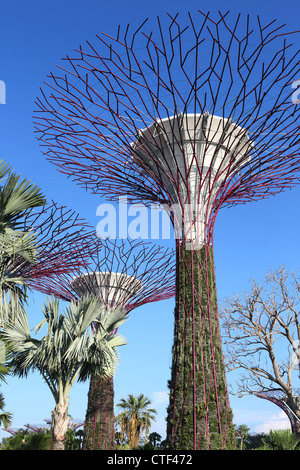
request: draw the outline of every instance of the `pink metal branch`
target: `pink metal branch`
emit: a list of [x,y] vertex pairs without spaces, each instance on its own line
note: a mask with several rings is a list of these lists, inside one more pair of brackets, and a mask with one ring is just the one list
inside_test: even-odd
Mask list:
[[73,211],[63,206],[59,206],[54,202],[41,208],[38,208],[29,213],[25,214],[21,222],[25,232],[31,230],[36,237],[37,251],[37,260],[35,264],[30,264],[18,255],[8,268],[13,275],[22,276],[28,286],[32,289],[51,295],[56,295],[56,287],[58,277],[63,274],[70,274],[82,267],[87,267],[91,261],[91,256],[100,242],[95,233],[95,230],[91,227]]
[[[114,198],[121,194],[131,195],[132,200],[170,202],[168,191],[151,169],[151,154],[147,164],[133,157],[132,143],[136,141],[141,129],[146,129],[154,122],[161,122],[164,118],[189,114],[200,115],[207,111],[222,118],[230,119],[245,132],[254,146],[250,162],[243,164],[236,172],[233,166],[222,169],[225,175],[214,204],[213,212],[225,205],[231,205],[264,198],[293,186],[299,179],[299,108],[292,101],[292,82],[300,76],[299,51],[288,40],[298,33],[286,31],[284,25],[272,23],[263,26],[260,19],[251,23],[249,16],[243,21],[239,16],[231,27],[228,14],[215,18],[200,11],[179,23],[178,16],[158,19],[156,26],[147,21],[130,34],[127,28],[122,38],[120,26],[115,38],[104,34],[97,36],[98,44],[93,45],[89,43],[75,51],[72,58],[67,57],[59,75],[51,74],[37,102],[35,117],[37,135],[48,159],[57,165],[60,170],[69,175],[78,183],[97,193]],[[204,170],[199,166],[199,174]]]
[[[63,299],[76,301],[85,294],[96,295],[106,306],[115,308],[120,307],[125,309],[127,313],[143,304],[175,297],[175,252],[171,249],[159,247],[150,243],[146,243],[136,240],[106,240],[95,242],[94,251],[90,256],[89,266],[85,267],[79,266],[70,273],[61,273],[56,278],[56,282],[53,286],[57,296]],[[104,289],[99,290],[99,283]]]

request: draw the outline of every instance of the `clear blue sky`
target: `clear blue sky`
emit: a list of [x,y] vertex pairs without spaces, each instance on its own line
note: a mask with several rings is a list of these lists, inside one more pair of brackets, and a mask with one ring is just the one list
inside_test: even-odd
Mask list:
[[[47,197],[76,210],[92,224],[97,225],[96,208],[104,199],[88,194],[68,180],[43,158],[33,133],[33,119],[34,101],[45,78],[62,58],[80,44],[93,39],[97,33],[115,31],[117,24],[140,23],[146,16],[181,11],[183,6],[191,11],[198,9],[207,10],[209,3],[200,1],[154,0],[150,2],[110,0],[109,2],[68,0],[1,0],[0,5],[0,79],[6,83],[6,105],[0,105],[0,158],[5,160],[19,173],[29,178],[42,188]],[[283,264],[289,269],[299,272],[299,205],[300,187],[271,199],[228,210],[224,209],[219,213],[215,230],[215,257],[218,295],[219,299],[247,289],[251,278],[262,280],[266,272]],[[164,415],[167,404],[167,382],[170,374],[174,300],[144,306],[133,312],[122,332],[130,343],[121,350],[121,365],[115,381],[115,402],[131,393],[147,395],[160,413],[157,422],[151,429],[165,435]],[[32,375],[26,380],[9,379],[8,385],[2,387],[6,402],[6,408],[14,413],[13,427],[19,427],[29,422],[33,424],[42,423],[44,418],[49,418],[55,403],[46,386],[38,376]],[[285,2],[268,0],[247,2],[212,0],[209,5],[211,11],[217,10],[257,14],[270,21],[276,18],[293,30],[299,28],[299,3],[295,0]],[[263,425],[274,427],[274,419],[280,415],[280,410],[275,406],[257,398],[231,398],[235,424],[247,424],[252,431],[261,430]],[[85,418],[88,384],[75,386],[71,394],[70,412],[73,418]],[[40,321],[40,306],[45,298],[39,294],[34,294],[28,312],[33,326]],[[1,430],[0,437],[9,435]]]

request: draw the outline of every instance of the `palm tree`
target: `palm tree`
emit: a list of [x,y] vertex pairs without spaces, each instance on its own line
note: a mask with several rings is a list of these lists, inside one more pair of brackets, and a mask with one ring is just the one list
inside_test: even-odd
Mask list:
[[240,440],[240,450],[243,450],[243,446],[245,441],[246,441],[249,436],[249,434],[250,428],[249,428],[245,425],[242,424],[242,425],[237,426],[235,431],[236,433],[236,438],[239,442]]
[[5,407],[5,405],[4,398],[2,393],[0,393],[0,425],[2,424],[6,430],[8,428],[12,421],[12,416],[10,412],[7,412],[3,411]]
[[155,432],[151,432],[148,437],[148,442],[145,443],[144,450],[154,450],[158,448],[162,439],[161,435]]
[[127,399],[122,398],[116,406],[125,410],[116,416],[116,421],[120,426],[121,432],[126,434],[129,442],[130,449],[134,449],[138,448],[140,439],[143,432],[147,434],[151,426],[151,421],[155,419],[154,415],[157,413],[155,409],[149,409],[148,407],[152,402],[142,394],[135,396],[129,394]]
[[124,338],[117,334],[115,330],[125,321],[125,314],[121,309],[109,314],[97,299],[85,297],[77,304],[71,301],[63,315],[59,313],[59,301],[53,298],[49,298],[43,308],[44,319],[35,329],[37,333],[46,323],[48,327],[46,335],[40,339],[31,338],[27,315],[24,313],[3,326],[3,335],[14,356],[10,362],[11,372],[18,377],[26,377],[30,370],[38,370],[47,384],[55,400],[55,407],[52,413],[52,427],[53,449],[63,449],[70,418],[68,415],[69,395],[71,388],[76,381],[84,381],[96,375],[113,376],[118,360],[117,348],[125,343]]

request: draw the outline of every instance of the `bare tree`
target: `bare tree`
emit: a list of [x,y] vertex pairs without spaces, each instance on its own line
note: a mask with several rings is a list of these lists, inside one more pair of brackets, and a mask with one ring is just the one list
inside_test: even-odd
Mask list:
[[293,273],[287,271],[284,266],[267,274],[263,285],[251,281],[252,287],[251,291],[238,296],[234,295],[231,299],[225,299],[221,308],[221,315],[224,332],[224,341],[227,365],[228,370],[242,369],[242,373],[237,384],[237,388],[234,392],[241,396],[249,394],[260,394],[259,396],[267,397],[279,391],[282,399],[295,416],[300,422],[299,390],[293,386],[299,379],[300,351],[300,278]]

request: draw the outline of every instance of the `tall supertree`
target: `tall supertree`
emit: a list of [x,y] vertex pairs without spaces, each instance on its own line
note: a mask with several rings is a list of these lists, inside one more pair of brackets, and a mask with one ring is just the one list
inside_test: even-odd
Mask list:
[[139,27],[118,27],[115,33],[97,35],[94,45],[88,42],[66,57],[56,73],[51,73],[37,102],[35,117],[37,135],[47,158],[77,183],[95,193],[117,200],[120,195],[126,195],[131,202],[160,203],[169,209],[176,230],[177,280],[173,357],[167,425],[167,440],[170,449],[228,449],[233,441],[233,429],[225,376],[217,306],[213,251],[213,234],[216,217],[220,208],[266,198],[298,183],[300,166],[299,147],[299,108],[292,100],[292,82],[300,76],[299,49],[290,42],[295,35],[275,20],[265,25],[259,17],[230,17],[230,12],[213,14],[196,11],[180,18],[178,14],[144,21]]
[[[112,241],[107,239],[99,241],[95,251],[91,256],[91,264],[86,268],[78,267],[78,271],[68,275],[63,274],[57,277],[57,287],[53,287],[57,296],[65,300],[77,301],[82,297],[86,295],[97,297],[101,304],[105,306],[111,316],[121,308],[128,314],[144,304],[174,297],[175,293],[175,254],[172,249],[159,247],[151,243],[144,243],[140,241]],[[106,378],[95,376],[90,382],[88,397],[88,403],[84,431],[83,449],[88,450],[94,449],[107,450],[113,449],[115,441],[114,420],[114,382],[112,377]],[[93,327],[98,328],[97,323]]]

